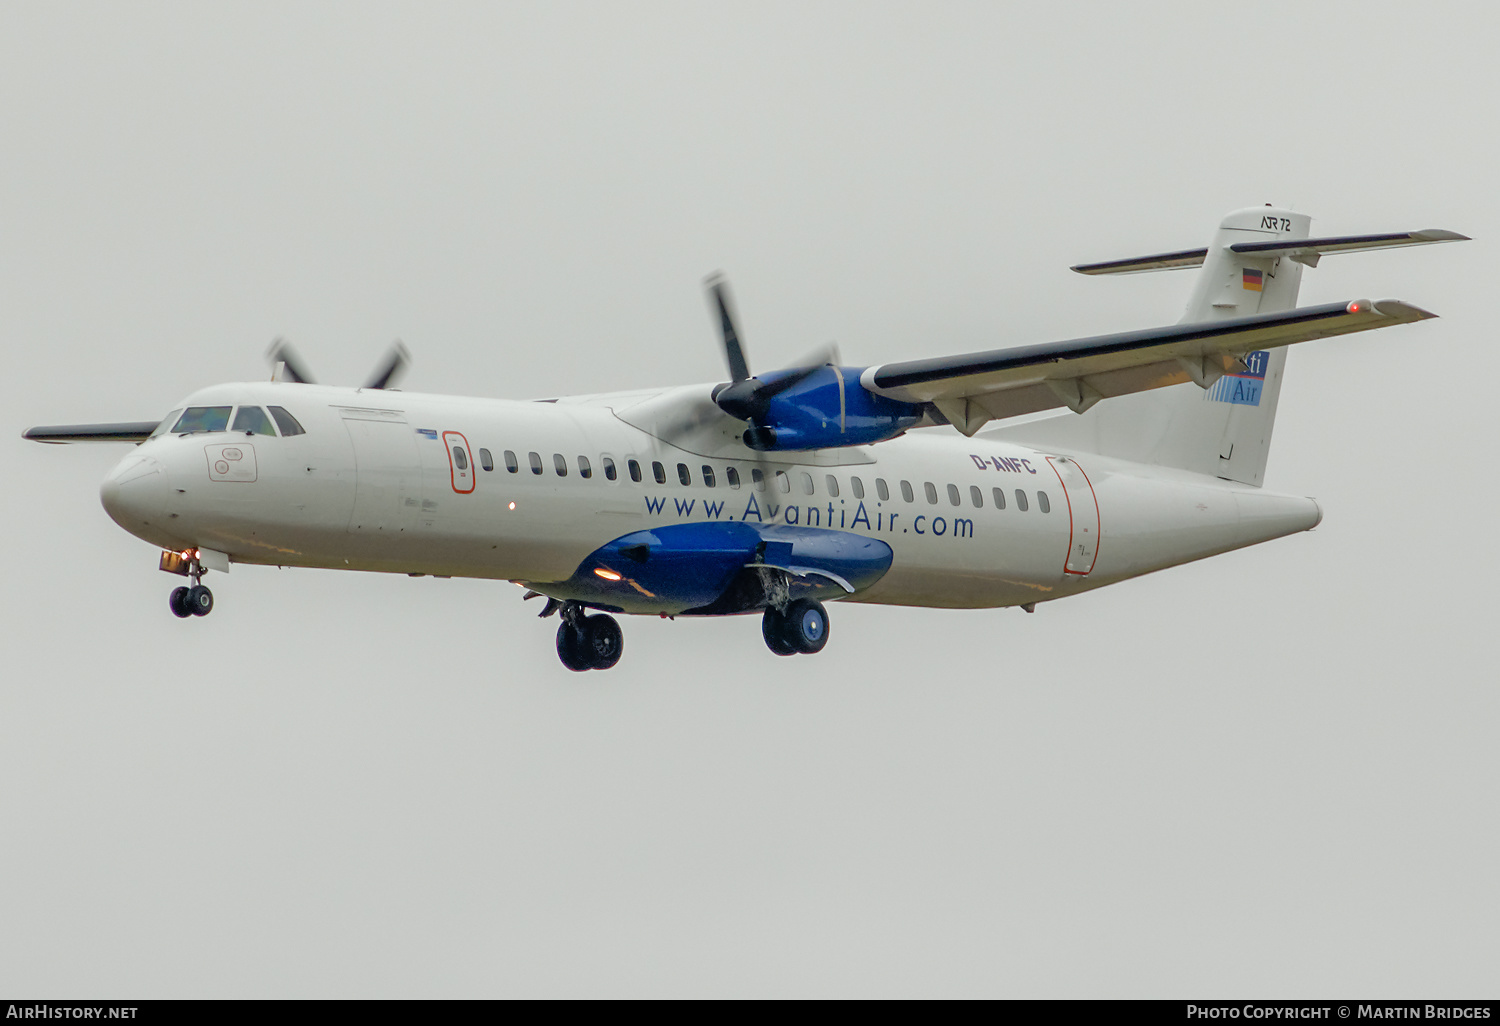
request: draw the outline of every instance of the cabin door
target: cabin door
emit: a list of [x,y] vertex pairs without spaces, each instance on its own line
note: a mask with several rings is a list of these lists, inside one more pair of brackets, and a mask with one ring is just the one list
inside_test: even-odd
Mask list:
[[1063,573],[1078,576],[1088,575],[1096,562],[1100,533],[1100,515],[1092,484],[1080,466],[1070,458],[1048,456],[1047,460],[1056,473],[1063,488],[1068,506],[1070,521],[1070,543]]
[[415,527],[420,504],[421,468],[413,430],[403,417],[392,412],[343,410],[343,418],[353,444],[356,467],[355,501],[348,530],[352,533],[398,535]]

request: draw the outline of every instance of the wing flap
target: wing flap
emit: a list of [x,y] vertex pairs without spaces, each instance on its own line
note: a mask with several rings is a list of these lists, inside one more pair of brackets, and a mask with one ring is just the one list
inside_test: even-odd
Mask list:
[[[967,434],[979,429],[986,418],[973,415],[976,403],[993,420],[1062,407],[1081,411],[1100,399],[1192,381],[1206,387],[1225,373],[1232,373],[1249,352],[1432,318],[1435,314],[1396,300],[1358,300],[1241,318],[1152,329],[957,356],[882,365],[865,370],[860,382],[873,392],[903,401],[932,403]],[[960,407],[955,400],[969,400],[969,407]]]

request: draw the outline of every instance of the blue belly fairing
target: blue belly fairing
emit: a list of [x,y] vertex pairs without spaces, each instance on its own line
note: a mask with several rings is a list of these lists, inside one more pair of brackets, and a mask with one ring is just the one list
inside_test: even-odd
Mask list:
[[570,579],[540,588],[553,597],[578,601],[590,606],[625,613],[708,614],[746,612],[759,607],[753,590],[737,587],[755,563],[796,569],[790,580],[795,595],[835,598],[847,593],[833,579],[845,580],[857,593],[873,585],[888,571],[894,554],[888,543],[852,532],[782,525],[712,522],[671,525],[627,534],[602,546],[581,562]]

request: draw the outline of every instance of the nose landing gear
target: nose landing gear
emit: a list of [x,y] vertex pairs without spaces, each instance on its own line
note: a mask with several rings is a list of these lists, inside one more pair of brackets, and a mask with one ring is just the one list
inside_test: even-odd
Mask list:
[[169,608],[174,615],[180,618],[208,615],[213,609],[214,599],[211,590],[200,582],[205,570],[195,555],[190,555],[168,552],[163,554],[161,568],[191,578],[193,585],[177,587],[169,594]]

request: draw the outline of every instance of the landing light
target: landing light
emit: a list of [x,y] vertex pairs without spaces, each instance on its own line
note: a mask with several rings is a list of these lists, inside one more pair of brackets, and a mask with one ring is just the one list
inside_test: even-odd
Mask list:
[[622,575],[614,571],[604,568],[596,568],[594,572],[596,576],[609,581],[621,581]]
[[516,503],[513,501],[511,501],[508,506],[509,510],[514,511],[516,507]]

